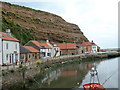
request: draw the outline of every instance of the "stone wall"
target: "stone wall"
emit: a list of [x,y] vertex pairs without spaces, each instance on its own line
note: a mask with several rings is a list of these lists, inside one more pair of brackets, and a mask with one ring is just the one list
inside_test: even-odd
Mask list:
[[[14,84],[19,82],[23,82],[23,74],[22,76],[23,72],[21,70],[20,72],[17,68],[17,70],[13,72],[6,72],[9,73],[4,76],[2,76],[2,85],[4,89],[9,87],[10,86],[14,85]],[[30,78],[30,79],[34,77],[36,75],[40,73],[40,69],[36,67],[32,68],[30,68],[25,71],[25,78],[26,80]],[[5,73],[4,71],[3,73]]]

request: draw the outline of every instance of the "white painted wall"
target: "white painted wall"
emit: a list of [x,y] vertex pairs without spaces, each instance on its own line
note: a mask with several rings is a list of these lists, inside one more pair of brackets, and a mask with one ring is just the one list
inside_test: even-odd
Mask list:
[[95,46],[92,46],[92,53],[96,53],[97,51],[97,46],[93,45]]
[[[19,42],[9,41],[3,40],[3,63],[8,64],[6,63],[11,64],[15,63],[16,58],[19,62],[20,58],[19,59],[20,55],[19,57],[20,51]],[[7,49],[7,45],[8,43],[8,47]]]
[[51,55],[53,55],[52,58],[55,54],[57,49],[58,51],[56,55],[56,56],[60,56],[60,47],[53,47],[52,50],[53,54]]
[[49,43],[49,41],[46,41],[47,44],[51,47],[52,47],[52,51],[51,54],[52,52],[51,57],[55,57],[54,56],[56,52],[57,49],[58,51],[57,53],[56,56],[60,56],[60,47],[58,47],[55,43],[54,46]]
[[2,39],[0,37],[0,65],[2,65]]
[[[52,51],[52,49],[40,49],[40,57],[43,58],[52,57],[52,53],[51,54]],[[43,57],[43,53],[42,55],[43,51],[45,53],[45,57]],[[51,56],[48,56],[48,52],[49,54],[50,52]]]

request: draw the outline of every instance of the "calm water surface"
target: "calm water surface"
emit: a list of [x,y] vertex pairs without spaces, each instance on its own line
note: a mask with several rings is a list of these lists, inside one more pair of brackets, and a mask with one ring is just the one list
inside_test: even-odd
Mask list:
[[77,87],[82,88],[82,85],[90,82],[90,71],[93,66],[94,62],[97,65],[98,75],[100,82],[102,85],[106,80],[106,82],[103,86],[106,88],[118,88],[118,58],[111,58],[113,59],[100,60],[94,61],[96,60],[92,61],[87,61],[75,64],[66,65],[55,70],[49,72],[45,74],[43,78],[41,79],[42,87],[45,88],[73,88]]

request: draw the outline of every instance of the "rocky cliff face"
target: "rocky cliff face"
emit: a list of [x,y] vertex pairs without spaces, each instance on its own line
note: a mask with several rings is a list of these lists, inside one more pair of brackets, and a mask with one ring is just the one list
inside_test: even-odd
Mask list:
[[[70,42],[77,41],[81,43],[83,41],[88,41],[88,40],[84,35],[83,33],[77,25],[73,24],[67,22],[59,16],[58,16],[54,14],[38,10],[35,10],[27,7],[15,5],[9,3],[5,3],[1,2],[2,4],[2,12],[3,30],[4,32],[6,28],[11,28],[13,35],[20,40],[21,40],[22,37],[22,42],[25,43],[31,39],[35,39],[39,41],[48,39],[55,42],[61,42],[65,41]],[[28,38],[30,39],[26,39],[27,38]],[[24,41],[25,38],[26,40]],[[25,34],[26,33],[28,34]]]

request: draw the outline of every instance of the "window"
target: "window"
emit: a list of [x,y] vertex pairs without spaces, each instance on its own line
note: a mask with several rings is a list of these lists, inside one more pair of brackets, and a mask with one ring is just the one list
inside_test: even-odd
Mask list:
[[6,43],[6,49],[8,49],[8,43]]
[[15,58],[18,58],[18,54],[15,54]]
[[8,61],[8,53],[6,56],[6,60]]
[[32,55],[29,55],[29,59],[31,56]]
[[42,57],[45,57],[45,52],[42,52]]
[[35,56],[33,53],[33,58]]
[[51,56],[51,53],[47,53],[47,56]]
[[17,44],[15,44],[15,48],[17,49]]

